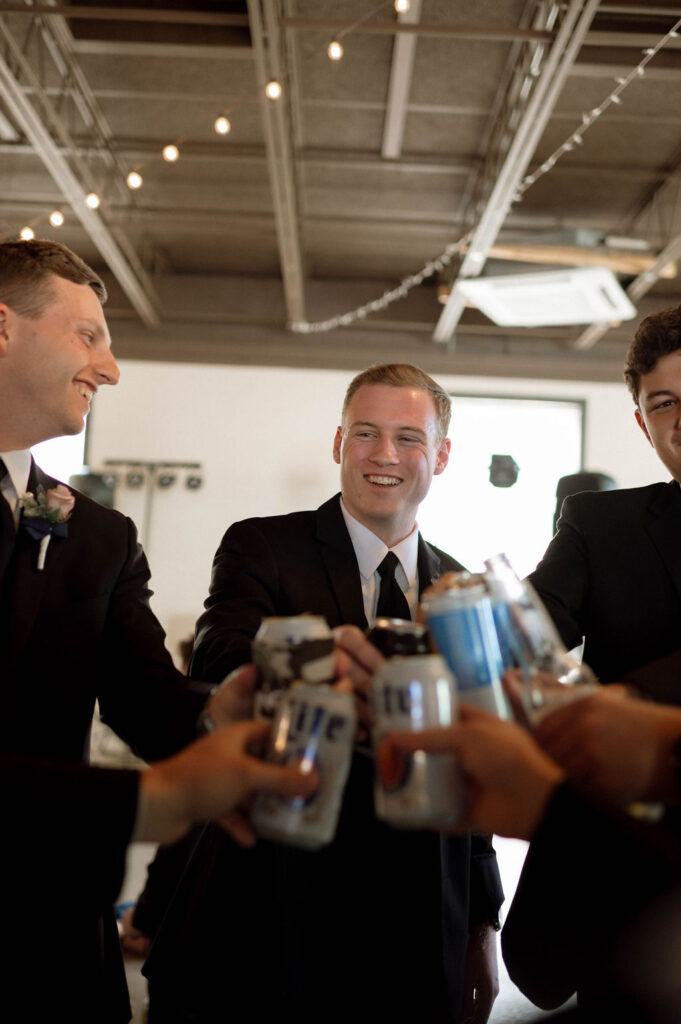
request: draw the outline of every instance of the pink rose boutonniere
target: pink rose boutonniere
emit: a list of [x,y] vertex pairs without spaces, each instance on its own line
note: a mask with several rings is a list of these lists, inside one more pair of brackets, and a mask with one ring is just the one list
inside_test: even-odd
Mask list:
[[75,497],[65,485],[60,484],[56,487],[46,491],[42,486],[38,487],[35,495],[29,492],[19,497],[19,506],[22,513],[21,526],[26,529],[30,536],[39,541],[37,568],[40,572],[44,569],[46,553],[52,536],[65,538],[68,534],[67,522],[71,515],[75,502]]

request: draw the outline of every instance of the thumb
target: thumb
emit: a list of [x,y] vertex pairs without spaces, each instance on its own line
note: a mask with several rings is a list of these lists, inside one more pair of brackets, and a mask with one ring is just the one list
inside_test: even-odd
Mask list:
[[319,783],[319,775],[314,771],[303,774],[298,768],[290,766],[283,766],[254,761],[251,772],[251,786],[254,791],[272,792],[285,797],[310,796],[317,790]]

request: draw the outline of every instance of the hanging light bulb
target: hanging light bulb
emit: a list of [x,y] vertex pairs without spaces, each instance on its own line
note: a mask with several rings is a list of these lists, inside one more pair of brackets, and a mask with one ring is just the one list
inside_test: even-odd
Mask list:
[[410,8],[410,0],[394,0],[394,7],[397,13],[407,13]]
[[20,238],[23,240],[31,240],[35,238],[35,233],[31,227],[26,226],[21,229],[20,234]]
[[63,213],[59,210],[55,210],[50,214],[49,219],[50,224],[54,227],[59,227],[63,225],[64,221],[64,217]]
[[96,192],[90,192],[85,198],[85,203],[90,209],[95,210],[100,206],[100,198]]
[[127,184],[130,189],[135,190],[141,188],[143,183],[143,179],[141,175],[137,171],[133,170],[127,176],[126,180]]
[[169,144],[164,147],[162,153],[163,159],[168,162],[174,162],[178,160],[179,156],[179,150],[177,146],[173,144]]
[[231,130],[231,122],[224,116],[219,116],[214,123],[214,129],[217,134],[224,135],[228,134]]
[[265,91],[267,97],[272,100],[278,99],[282,93],[282,88],[279,82],[275,80],[271,80],[266,86]]
[[329,44],[327,51],[328,56],[331,60],[338,61],[343,57],[343,46],[336,40],[332,40]]

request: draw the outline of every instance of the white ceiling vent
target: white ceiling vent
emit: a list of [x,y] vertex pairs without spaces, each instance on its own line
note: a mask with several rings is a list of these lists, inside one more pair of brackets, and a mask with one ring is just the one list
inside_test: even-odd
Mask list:
[[458,280],[457,285],[464,297],[498,325],[531,327],[576,324],[598,324],[631,319],[637,312],[611,271],[601,268],[583,268],[563,271]]

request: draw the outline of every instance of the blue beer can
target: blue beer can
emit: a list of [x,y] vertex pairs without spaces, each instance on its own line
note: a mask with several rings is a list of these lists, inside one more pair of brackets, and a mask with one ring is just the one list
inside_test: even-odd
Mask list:
[[458,573],[452,586],[424,599],[422,605],[432,640],[454,675],[461,700],[503,718],[509,718],[510,714],[501,683],[501,675],[504,666],[493,613],[492,603],[483,576],[466,573]]

